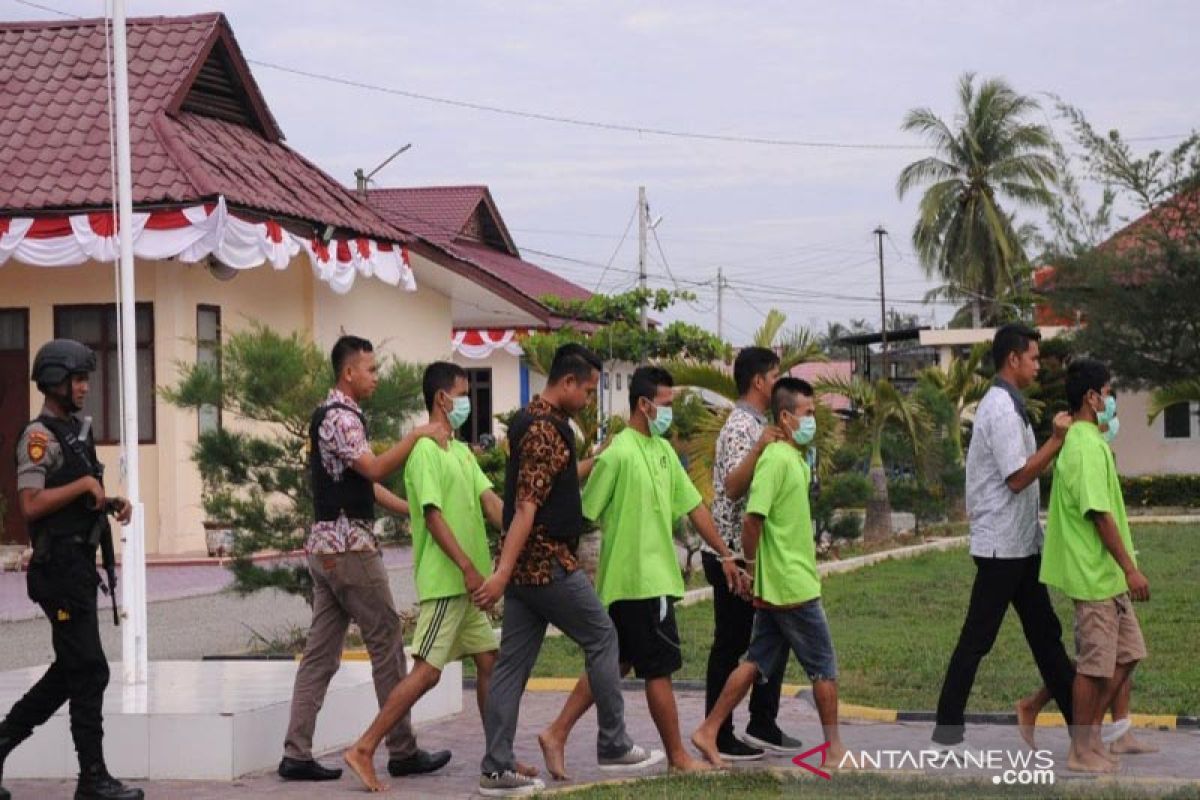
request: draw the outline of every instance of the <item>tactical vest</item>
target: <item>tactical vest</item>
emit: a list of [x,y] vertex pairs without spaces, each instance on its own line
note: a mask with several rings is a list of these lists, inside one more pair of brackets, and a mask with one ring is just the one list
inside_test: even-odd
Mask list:
[[315,520],[319,522],[336,521],[342,513],[350,520],[375,520],[374,484],[349,466],[343,470],[340,480],[334,480],[321,461],[319,431],[327,413],[334,409],[342,409],[355,414],[366,428],[366,418],[362,413],[342,403],[335,402],[321,406],[312,415],[309,431],[309,469]]
[[505,531],[510,527],[516,508],[517,486],[520,471],[522,442],[533,422],[541,420],[550,421],[564,441],[570,454],[569,463],[556,477],[547,500],[537,511],[534,522],[536,527],[544,524],[548,537],[575,546],[585,529],[578,473],[574,432],[567,421],[554,415],[536,415],[523,408],[514,416],[507,433],[510,446],[510,454],[506,467],[503,520]]
[[[87,476],[95,477],[102,482],[103,471],[97,456],[93,437],[90,433],[86,442],[82,442],[77,438],[79,421],[75,418],[63,419],[45,414],[27,424],[26,429],[37,421],[45,426],[60,444],[63,460],[59,468],[46,476],[45,489],[51,489],[61,487]],[[98,510],[89,507],[93,497],[87,492],[55,512],[28,523],[31,541],[46,535],[52,540],[77,536],[87,540]]]

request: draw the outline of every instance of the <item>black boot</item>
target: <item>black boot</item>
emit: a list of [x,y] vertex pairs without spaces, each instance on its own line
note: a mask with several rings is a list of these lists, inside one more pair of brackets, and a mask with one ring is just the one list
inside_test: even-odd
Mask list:
[[26,730],[22,731],[4,723],[0,723],[0,800],[10,800],[11,796],[9,792],[3,788],[3,766],[8,755],[23,741],[31,735],[31,731]]
[[144,794],[142,789],[129,787],[111,776],[102,762],[86,768],[80,773],[75,794],[75,800],[143,800]]

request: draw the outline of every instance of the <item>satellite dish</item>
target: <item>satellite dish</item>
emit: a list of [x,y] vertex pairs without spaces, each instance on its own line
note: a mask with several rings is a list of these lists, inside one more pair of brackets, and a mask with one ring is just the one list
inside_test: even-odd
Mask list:
[[231,280],[238,274],[238,270],[222,262],[214,256],[210,255],[206,261],[208,270],[213,277],[221,281],[227,281]]

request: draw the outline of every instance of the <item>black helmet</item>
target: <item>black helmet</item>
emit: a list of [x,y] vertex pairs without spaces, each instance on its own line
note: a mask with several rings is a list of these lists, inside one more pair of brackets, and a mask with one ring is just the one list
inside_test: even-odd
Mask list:
[[41,388],[57,386],[72,375],[80,373],[90,373],[96,370],[96,360],[94,352],[87,346],[77,341],[69,339],[55,339],[43,345],[36,354],[31,371],[31,379]]

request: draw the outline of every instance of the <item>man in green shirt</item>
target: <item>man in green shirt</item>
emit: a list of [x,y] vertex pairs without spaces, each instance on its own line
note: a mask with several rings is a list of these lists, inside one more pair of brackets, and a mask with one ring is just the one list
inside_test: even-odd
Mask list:
[[[413,648],[415,667],[391,692],[371,726],[344,755],[345,761],[371,792],[387,788],[377,779],[373,764],[374,753],[385,736],[416,702],[436,685],[446,664],[469,654],[474,660],[477,676],[477,699],[482,716],[498,645],[490,620],[472,601],[470,593],[479,588],[492,570],[484,518],[500,528],[503,505],[467,445],[453,438],[443,447],[428,437],[414,445],[404,470],[406,493],[412,513],[413,564],[420,608]],[[425,369],[422,389],[430,421],[457,430],[470,414],[467,373],[459,365],[437,361]]]
[[[688,753],[682,741],[671,677],[683,664],[673,604],[684,595],[684,586],[673,535],[675,522],[687,515],[704,541],[718,553],[729,589],[744,592],[747,577],[735,562],[735,557],[716,530],[715,523],[666,436],[672,420],[673,380],[669,372],[659,367],[643,366],[634,371],[629,387],[630,423],[598,456],[583,493],[583,514],[602,529],[601,552],[595,588],[616,627],[622,675],[632,670],[644,682],[648,705],[672,771],[699,771],[711,768]],[[564,750],[571,729],[593,703],[587,676],[580,679],[557,719],[539,737],[551,776],[566,780]]]
[[1085,772],[1113,772],[1117,765],[1102,743],[1100,729],[1104,711],[1126,684],[1135,666],[1147,655],[1144,641],[1132,602],[1149,600],[1149,582],[1138,569],[1113,454],[1096,423],[1111,393],[1109,369],[1091,358],[1071,362],[1066,375],[1067,400],[1074,418],[1055,466],[1040,576],[1041,582],[1056,588],[1074,601],[1077,658],[1073,697],[1074,731],[1067,768]]
[[724,765],[718,746],[719,725],[747,695],[753,684],[783,669],[789,647],[796,655],[809,677],[828,749],[825,755],[835,766],[845,754],[838,727],[837,660],[823,607],[809,503],[810,471],[802,449],[811,442],[816,431],[814,391],[806,381],[789,377],[777,380],[771,394],[771,410],[776,423],[782,430],[785,439],[768,445],[755,467],[743,530],[742,546],[746,564],[753,567],[754,627],[745,662],[731,674],[710,714],[692,736],[692,742],[715,767]]

